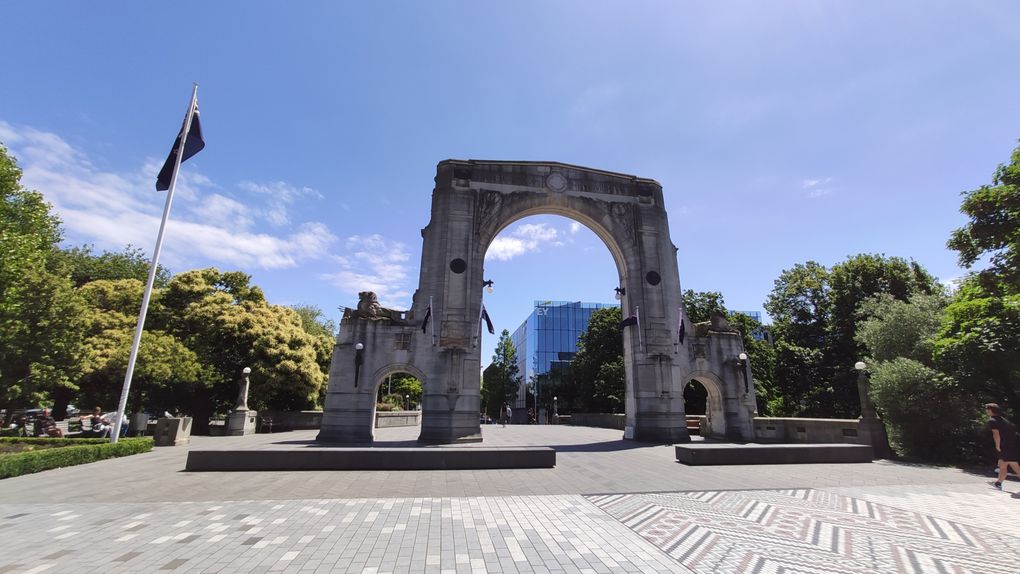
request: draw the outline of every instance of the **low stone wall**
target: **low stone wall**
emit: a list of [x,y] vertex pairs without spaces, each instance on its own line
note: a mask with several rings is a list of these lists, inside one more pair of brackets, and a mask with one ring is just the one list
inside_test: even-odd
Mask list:
[[627,417],[623,414],[593,413],[571,413],[569,424],[575,426],[586,426],[624,430]]
[[260,411],[256,429],[261,430],[263,420],[268,417],[272,419],[272,428],[273,432],[287,431],[292,430],[317,430],[320,428],[322,419],[322,411],[313,411]]
[[421,415],[421,411],[376,411],[375,428],[382,428],[399,427],[410,426],[418,426],[420,423]]
[[827,419],[799,418],[755,417],[753,421],[755,433],[755,439],[760,442],[793,443],[827,443],[870,444],[868,436],[860,432],[858,419]]

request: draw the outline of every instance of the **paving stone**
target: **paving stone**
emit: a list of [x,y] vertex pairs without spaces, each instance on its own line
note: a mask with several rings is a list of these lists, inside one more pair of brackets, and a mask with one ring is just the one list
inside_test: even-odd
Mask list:
[[[958,470],[883,462],[863,465],[804,465],[748,467],[686,467],[671,460],[671,448],[620,441],[618,431],[564,427],[485,428],[487,444],[556,444],[563,448],[557,468],[539,470],[315,473],[183,473],[183,447],[159,449],[149,454],[93,463],[87,474],[61,469],[2,481],[0,515],[10,528],[0,538],[0,573],[73,570],[90,563],[107,573],[170,570],[181,572],[552,572],[735,572],[778,569],[792,559],[800,572],[861,571],[890,571],[896,558],[920,571],[1011,571],[1003,552],[1020,554],[1020,505],[1007,493],[993,491],[982,478]],[[196,443],[242,445],[253,448],[284,440],[303,440],[307,432],[247,437],[195,438]],[[847,540],[852,552],[898,544],[897,557],[844,555]],[[413,429],[387,429],[393,442],[413,438]],[[796,528],[785,527],[779,516],[799,516]],[[987,530],[992,514],[998,530]]]

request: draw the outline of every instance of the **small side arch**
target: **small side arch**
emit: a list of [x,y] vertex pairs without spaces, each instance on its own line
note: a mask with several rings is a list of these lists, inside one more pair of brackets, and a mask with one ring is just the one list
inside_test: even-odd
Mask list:
[[[704,386],[708,394],[706,409],[706,417],[708,429],[708,436],[715,438],[722,438],[726,436],[726,422],[724,406],[723,383],[716,374],[705,371],[695,371],[688,376],[689,380],[695,380]],[[684,386],[690,383],[687,381]]]

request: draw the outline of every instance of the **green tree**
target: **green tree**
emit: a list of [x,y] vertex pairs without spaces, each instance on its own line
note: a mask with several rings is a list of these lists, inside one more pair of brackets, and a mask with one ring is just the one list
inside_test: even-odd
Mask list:
[[981,452],[977,445],[979,427],[976,423],[980,409],[978,401],[960,399],[969,394],[955,378],[937,369],[933,360],[934,341],[939,331],[946,300],[943,294],[915,295],[908,301],[901,301],[887,293],[866,300],[861,307],[861,314],[868,316],[857,326],[857,340],[867,350],[872,382],[872,396],[886,423],[892,445],[903,454],[934,461],[949,462],[973,461],[975,454]]
[[0,405],[10,408],[42,405],[74,391],[83,337],[82,304],[55,255],[61,236],[59,221],[40,194],[21,187],[21,171],[4,147],[0,144]]
[[[78,401],[87,408],[97,405],[110,410],[119,400],[137,320],[136,315],[145,285],[138,279],[95,280],[78,289],[88,306],[86,315],[88,327]],[[184,410],[182,406],[190,404],[192,395],[208,393],[210,380],[206,377],[195,353],[176,337],[160,329],[160,325],[149,322],[142,336],[132,382],[128,405],[129,412],[144,409],[161,414],[165,410]],[[162,311],[157,290],[149,309]]]
[[871,366],[872,396],[886,421],[891,441],[903,454],[937,462],[972,462],[981,451],[977,421],[979,410],[973,401],[961,400],[966,395],[954,379],[913,359],[898,357],[886,362],[878,362]]
[[776,354],[774,377],[776,394],[782,398],[770,401],[783,415],[854,417],[860,412],[853,364],[863,356],[864,350],[856,339],[857,323],[866,318],[860,314],[860,304],[872,296],[885,293],[899,300],[906,300],[914,294],[931,294],[941,291],[937,281],[916,262],[882,255],[862,254],[853,256],[829,269],[815,262],[797,265],[781,274],[764,305],[774,321],[771,331],[775,342]]
[[521,378],[517,361],[517,351],[511,340],[509,331],[504,329],[501,333],[495,349],[492,361],[483,374],[481,397],[487,415],[497,420],[500,416],[500,411],[504,405],[513,404],[517,399],[521,382]]
[[[92,244],[63,250],[60,255],[69,269],[71,279],[75,286],[79,287],[96,280],[136,279],[144,284],[147,280],[151,262],[140,248],[128,246],[119,252],[105,251],[98,255],[94,253]],[[155,287],[165,287],[170,280],[170,271],[160,264],[156,271]]]
[[213,413],[229,410],[236,398],[242,368],[252,368],[249,404],[255,409],[298,410],[313,408],[327,377],[319,366],[315,340],[304,331],[299,314],[290,308],[267,304],[260,288],[250,285],[250,276],[239,272],[221,272],[212,268],[185,272],[174,276],[160,297],[159,319],[167,331],[185,343],[198,357],[211,383],[206,392],[199,388],[186,406],[181,409],[194,414],[197,427]]
[[693,323],[704,322],[710,320],[713,312],[717,310],[727,314],[722,294],[718,292],[699,292],[689,289],[682,292],[682,300],[689,320]]
[[406,407],[413,408],[422,401],[423,385],[419,379],[407,373],[396,373],[387,379],[383,380],[378,390],[378,402],[389,402],[402,409]]
[[755,389],[759,412],[763,414],[770,414],[774,412],[781,412],[784,406],[774,376],[777,359],[776,349],[768,339],[769,329],[749,315],[737,312],[731,312],[727,317],[729,323],[741,332],[743,345],[750,362]]
[[934,354],[939,367],[955,376],[968,391],[968,395],[976,402],[996,402],[1002,404],[1014,419],[1020,412],[1020,358],[1020,293],[1004,294],[998,289],[988,290],[986,278],[973,276],[962,283],[945,310],[940,329],[934,343]]
[[978,274],[984,288],[990,292],[1016,293],[1020,288],[1020,146],[1013,150],[1009,164],[999,164],[992,178],[992,185],[984,185],[975,190],[964,192],[960,211],[969,218],[967,224],[954,231],[946,245],[958,252],[960,264],[969,269],[982,260],[988,260],[989,266]]
[[577,406],[589,412],[614,412],[623,409],[625,393],[625,379],[623,365],[623,339],[619,325],[622,320],[621,310],[617,306],[595,310],[592,314],[585,332],[578,339],[578,351],[571,364],[572,376],[576,385]]
[[[337,325],[333,320],[327,318],[324,313],[319,307],[312,305],[297,305],[289,307],[296,312],[300,318],[303,330],[312,337],[316,355],[316,361],[322,372],[328,375],[330,368],[332,354],[335,344]],[[317,402],[320,408],[324,403],[328,385],[322,384]]]
[[971,270],[981,262],[987,262],[987,266],[967,278],[955,294],[946,311],[941,330],[935,344],[935,354],[940,366],[953,374],[979,399],[1001,403],[1014,420],[1020,415],[1020,391],[1016,382],[1020,379],[1020,146],[1013,150],[1009,164],[1000,164],[993,175],[991,184],[964,193],[960,211],[969,218],[967,223],[952,233],[947,246],[959,252],[959,263]]

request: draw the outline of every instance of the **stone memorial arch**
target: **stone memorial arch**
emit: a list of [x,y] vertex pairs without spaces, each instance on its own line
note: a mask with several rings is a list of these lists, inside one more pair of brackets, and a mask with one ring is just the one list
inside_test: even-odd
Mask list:
[[[389,373],[400,371],[415,374],[423,383],[421,442],[450,443],[480,441],[480,326],[485,252],[500,231],[517,220],[536,214],[562,215],[584,224],[600,237],[611,252],[618,271],[623,317],[637,317],[638,324],[622,328],[626,374],[626,437],[648,442],[689,442],[682,389],[693,377],[705,384],[716,401],[712,431],[736,440],[753,437],[754,391],[747,362],[737,359],[742,351],[741,338],[719,318],[710,324],[690,325],[683,308],[676,258],[677,249],[671,241],[661,186],[654,180],[552,162],[525,162],[445,160],[437,165],[430,223],[422,230],[423,244],[419,284],[409,312],[382,308],[371,293],[362,293],[357,309],[345,310],[333,355],[319,441],[364,444],[373,440],[377,388]],[[704,245],[711,239],[688,238]]]

